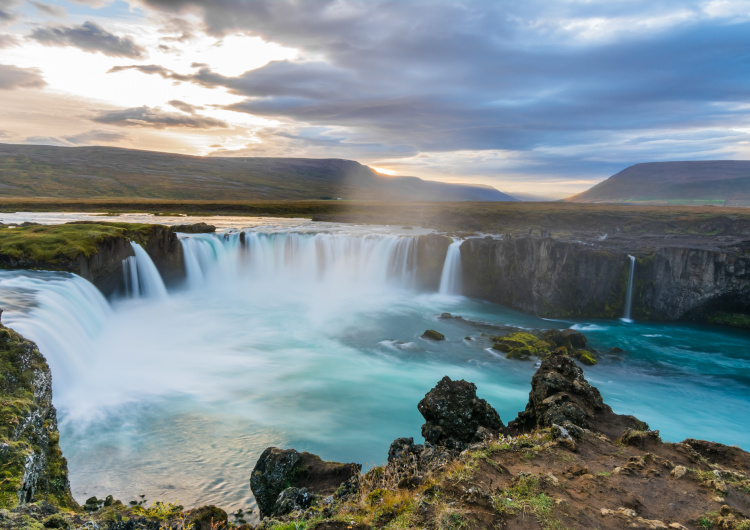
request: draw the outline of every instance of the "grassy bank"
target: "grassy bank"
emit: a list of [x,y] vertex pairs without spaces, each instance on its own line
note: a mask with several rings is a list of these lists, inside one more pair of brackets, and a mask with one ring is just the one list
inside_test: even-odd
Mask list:
[[100,244],[107,239],[122,237],[138,241],[146,239],[157,225],[128,223],[74,223],[58,225],[33,225],[12,227],[6,226],[0,227],[0,255],[23,262],[35,262],[53,264],[74,259],[81,255],[89,257],[96,253]]

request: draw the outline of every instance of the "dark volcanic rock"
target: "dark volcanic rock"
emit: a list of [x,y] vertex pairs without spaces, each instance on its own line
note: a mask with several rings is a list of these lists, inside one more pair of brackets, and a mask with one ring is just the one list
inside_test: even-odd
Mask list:
[[444,340],[445,340],[445,336],[441,333],[437,331],[428,329],[422,334],[421,338],[439,341]]
[[214,225],[210,225],[204,222],[198,222],[200,223],[187,224],[175,225],[169,228],[172,232],[188,233],[212,233],[216,231],[216,227]]
[[617,415],[604,403],[598,390],[587,382],[582,369],[568,356],[562,353],[554,353],[544,360],[532,379],[532,387],[526,408],[508,426],[512,431],[527,432],[539,427],[566,426],[571,424],[577,427],[601,432],[613,438],[618,437],[628,428],[640,431],[649,431],[648,426],[631,416]]
[[426,441],[432,444],[439,444],[451,447],[482,440],[486,431],[497,432],[503,428],[503,424],[497,412],[484,400],[476,397],[476,385],[463,380],[453,381],[447,375],[432,389],[418,405],[418,409],[426,421],[421,431]]
[[398,438],[392,442],[388,452],[388,463],[404,462],[419,456],[425,449],[423,445],[414,443],[413,437],[409,437],[407,438]]
[[343,483],[361,470],[361,465],[352,463],[325,462],[317,456],[306,452],[300,453],[293,449],[284,450],[269,446],[261,455],[253,470],[250,482],[252,490],[258,504],[261,517],[276,515],[280,500],[284,501],[284,507],[289,508],[299,496],[300,491],[288,493],[282,500],[279,495],[289,488],[306,489],[307,493],[317,496],[331,495]]

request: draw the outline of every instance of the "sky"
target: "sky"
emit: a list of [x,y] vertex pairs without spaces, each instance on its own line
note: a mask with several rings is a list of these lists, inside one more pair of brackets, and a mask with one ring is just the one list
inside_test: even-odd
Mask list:
[[750,159],[750,0],[424,0],[0,0],[0,142],[70,146],[101,145],[207,156],[261,156],[355,159],[387,174],[412,175],[435,180],[486,184],[512,194],[558,198],[578,193],[634,163],[675,160]]

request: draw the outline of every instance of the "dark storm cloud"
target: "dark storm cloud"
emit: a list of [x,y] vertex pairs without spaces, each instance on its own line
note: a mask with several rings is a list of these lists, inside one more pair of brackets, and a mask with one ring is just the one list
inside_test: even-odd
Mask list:
[[209,117],[171,113],[143,106],[139,107],[107,112],[92,118],[94,122],[119,126],[140,127],[147,127],[160,129],[176,127],[200,129],[227,128],[228,126],[225,122]]
[[21,68],[11,65],[4,65],[0,64],[0,89],[7,90],[22,88],[40,88],[47,85],[39,70],[35,68]]
[[[258,0],[253,2],[192,0],[145,0],[145,4],[172,14],[190,11],[201,15],[209,31],[217,35],[239,30],[300,49],[304,60],[274,62],[235,78],[220,76],[204,65],[196,74],[182,75],[167,71],[151,72],[181,82],[193,82],[207,87],[222,86],[247,99],[230,107],[234,110],[323,127],[343,127],[369,139],[362,143],[407,145],[418,151],[511,150],[525,152],[537,162],[553,164],[595,172],[627,157],[654,156],[659,150],[642,137],[645,130],[677,139],[660,154],[674,157],[732,155],[725,147],[734,141],[727,131],[748,125],[746,106],[750,101],[750,57],[747,52],[750,24],[740,15],[712,18],[704,13],[705,2],[674,1],[588,2],[488,2],[416,1]],[[608,140],[620,146],[618,161],[596,159],[600,152],[566,158],[534,151],[588,145]],[[694,131],[719,129],[722,140],[707,142],[713,150],[707,152]]]
[[145,54],[145,49],[140,46],[129,36],[120,37],[110,32],[93,22],[88,21],[79,26],[45,26],[36,28],[29,37],[45,45],[54,46],[71,46],[76,47],[84,51],[94,53],[99,52],[112,57],[125,57],[135,59],[142,58]]

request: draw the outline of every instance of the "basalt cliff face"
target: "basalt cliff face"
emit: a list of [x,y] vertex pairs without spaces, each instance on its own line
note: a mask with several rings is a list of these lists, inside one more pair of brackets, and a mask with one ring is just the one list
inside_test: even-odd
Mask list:
[[[615,318],[623,316],[630,272],[630,260],[626,251],[602,245],[537,237],[524,237],[507,239],[479,238],[467,239],[461,246],[464,294],[502,304],[515,309],[545,317],[592,317]],[[632,318],[649,320],[703,319],[715,309],[746,312],[750,309],[750,259],[742,248],[687,248],[679,246],[638,248],[632,252],[636,259],[633,277]]]

